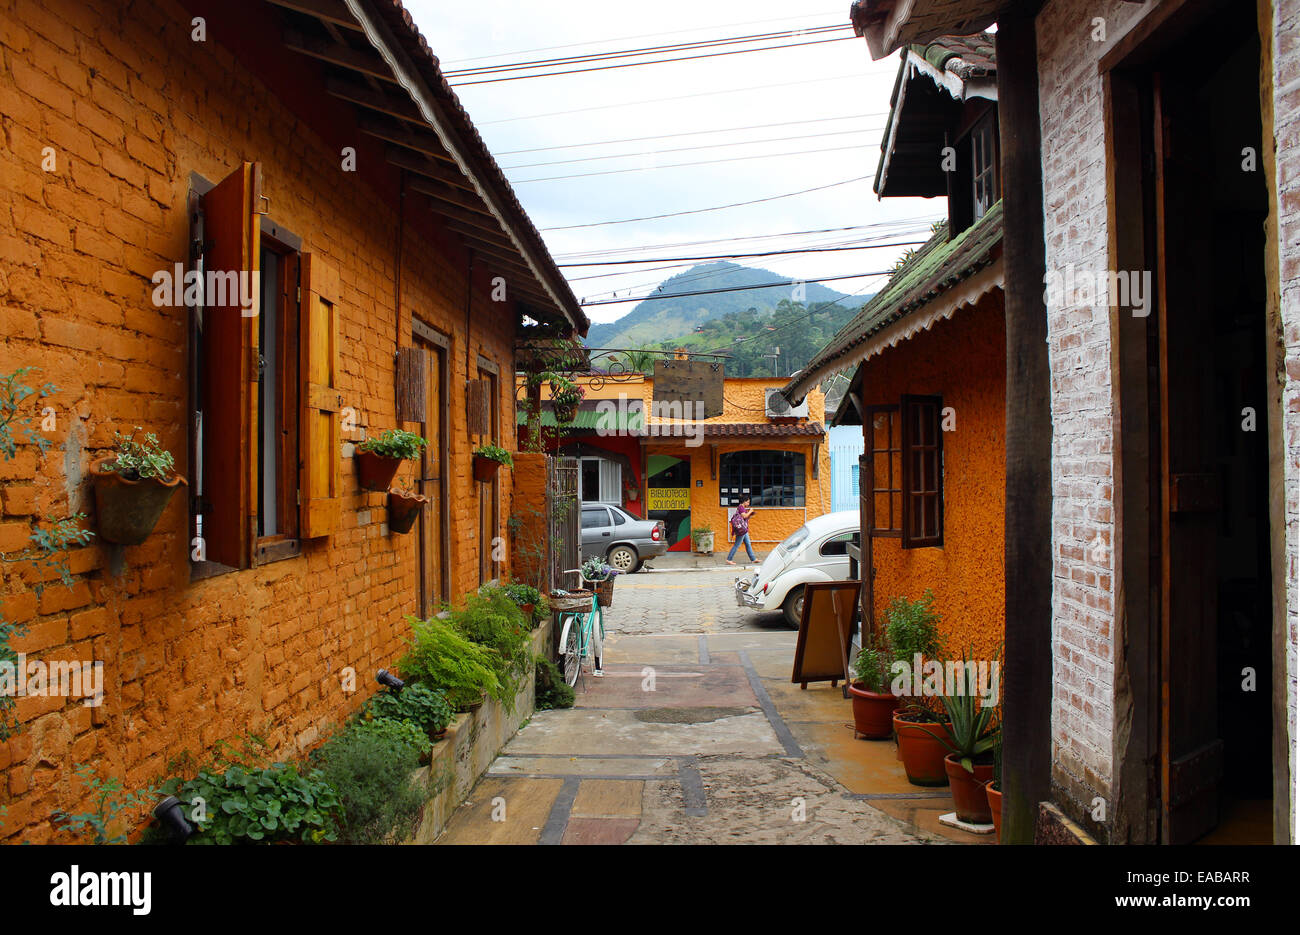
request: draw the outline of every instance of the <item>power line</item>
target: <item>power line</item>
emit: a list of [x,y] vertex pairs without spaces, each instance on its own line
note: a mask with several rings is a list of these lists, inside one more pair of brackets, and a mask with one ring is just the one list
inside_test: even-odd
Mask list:
[[478,126],[575,114],[608,109],[620,109],[647,104],[671,102],[695,98],[778,88],[785,88],[814,83],[848,79],[860,79],[862,74],[847,74],[847,75],[810,79],[793,82],[782,82],[766,85],[750,86],[739,88],[695,92],[688,94],[656,99],[647,99],[639,101],[620,101],[614,104],[600,105],[557,112],[524,115],[487,121],[475,121]]
[[513,57],[522,55],[616,42],[633,41],[642,39],[704,31],[714,28],[735,28],[745,26],[762,25],[775,22],[786,22],[807,17],[834,16],[839,15],[838,10],[816,14],[803,14],[737,23],[719,24],[715,26],[698,26],[684,29],[593,40],[503,53],[497,53],[448,61],[443,64],[452,65],[495,58]]
[[442,73],[449,79],[576,64],[581,64],[655,54],[664,54],[730,45],[765,41],[809,35],[820,35],[849,28],[849,24],[812,27],[793,30],[782,30],[743,36],[720,37],[644,47],[637,49],[616,50],[481,66],[463,69],[446,70]]
[[550,77],[595,72],[650,65],[662,64],[729,56],[739,54],[795,48],[856,39],[856,36],[850,35],[799,43],[791,43],[752,49],[741,49],[641,62],[629,62],[596,66],[591,68],[575,69],[527,75],[514,75],[459,82],[455,83],[454,87],[465,87],[490,83],[497,83],[543,77]]
[[738,141],[628,153],[602,155],[500,167],[506,171],[527,168],[571,164],[611,159],[626,158],[710,149],[763,144],[766,143],[813,139],[831,136],[839,136],[881,131],[884,127],[873,127],[853,130],[834,131],[783,137]]
[[661,257],[633,260],[603,261],[597,262],[556,264],[561,268],[640,264],[661,261],[673,261],[692,262],[704,260],[717,260],[828,252],[837,252],[872,249],[900,246],[922,245],[928,241],[906,241],[893,243],[869,244],[858,246],[840,246],[818,247],[749,253],[736,253],[689,257]]
[[724,211],[728,208],[741,208],[751,204],[761,204],[799,195],[806,195],[816,191],[824,191],[855,182],[865,181],[872,176],[856,176],[840,182],[833,182],[800,191],[789,191],[782,195],[771,195],[766,198],[756,198],[751,202],[738,202],[731,204],[720,204],[714,208],[695,208],[690,211],[675,211],[662,215],[652,215],[645,217],[625,217],[615,221],[592,221],[588,224],[570,224],[557,228],[542,228],[542,230],[577,230],[581,228],[601,228],[613,224],[632,224],[637,221],[658,221],[665,217],[683,217],[687,215],[703,215],[711,211]]
[[592,302],[579,302],[580,306],[585,307],[662,299],[680,298],[701,295],[746,291],[793,285],[797,282],[806,283],[819,283],[849,279],[890,275],[892,271],[877,271],[837,276],[802,279],[791,279],[785,281],[744,286],[664,294],[652,294],[638,298],[600,300]]
[[660,139],[673,139],[681,137],[732,132],[826,122],[886,116],[887,112],[868,113],[809,119],[797,121],[785,121],[774,123],[693,131],[679,132],[634,138],[566,144],[509,151],[495,151],[496,156],[511,155],[618,144],[622,143],[643,142]]
[[[684,242],[648,244],[588,251],[577,251],[553,254],[554,258],[569,260],[579,257],[612,255],[641,252],[646,250],[688,247],[716,243],[726,243],[783,237],[839,233],[864,230],[916,231],[929,228],[931,221],[924,218],[879,222],[839,227],[738,236],[731,236]],[[880,236],[892,236],[891,232]]]

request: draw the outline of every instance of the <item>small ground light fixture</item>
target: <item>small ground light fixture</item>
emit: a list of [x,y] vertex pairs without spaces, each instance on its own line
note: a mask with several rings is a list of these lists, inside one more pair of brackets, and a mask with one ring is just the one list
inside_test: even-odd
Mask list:
[[404,681],[389,672],[385,669],[380,669],[377,674],[376,679],[380,684],[392,689],[396,692],[400,692],[404,687]]
[[195,829],[185,817],[183,804],[180,799],[173,795],[169,795],[157,804],[152,811],[153,816],[167,832],[172,844],[184,844],[189,837],[193,835]]

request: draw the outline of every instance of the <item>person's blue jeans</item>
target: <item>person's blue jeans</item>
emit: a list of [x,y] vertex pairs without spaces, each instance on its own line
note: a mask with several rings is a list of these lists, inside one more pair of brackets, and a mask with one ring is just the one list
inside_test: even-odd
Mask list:
[[734,557],[740,545],[743,543],[745,547],[750,561],[755,561],[756,557],[751,545],[750,537],[748,531],[736,539],[727,557],[727,561],[731,561]]

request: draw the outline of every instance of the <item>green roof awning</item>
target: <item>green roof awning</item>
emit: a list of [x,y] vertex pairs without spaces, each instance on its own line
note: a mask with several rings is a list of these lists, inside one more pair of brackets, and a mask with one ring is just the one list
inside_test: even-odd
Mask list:
[[[638,400],[634,406],[619,407],[615,401],[610,401],[602,407],[599,401],[582,403],[573,421],[565,426],[571,430],[586,431],[605,431],[634,432],[643,430],[645,425],[644,409]],[[553,409],[543,401],[541,413],[541,423],[544,428],[557,428],[558,424]],[[527,424],[527,414],[523,408],[516,408],[516,422],[519,427]]]

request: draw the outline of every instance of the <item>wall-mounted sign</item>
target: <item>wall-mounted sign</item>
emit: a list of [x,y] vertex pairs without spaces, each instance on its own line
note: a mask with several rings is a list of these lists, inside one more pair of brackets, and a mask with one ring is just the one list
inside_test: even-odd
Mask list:
[[690,509],[690,488],[675,488],[649,488],[647,492],[647,509],[661,511],[686,511]]
[[697,420],[721,416],[723,412],[723,394],[724,366],[722,361],[663,359],[657,359],[655,363],[652,414],[659,419],[674,419]]

